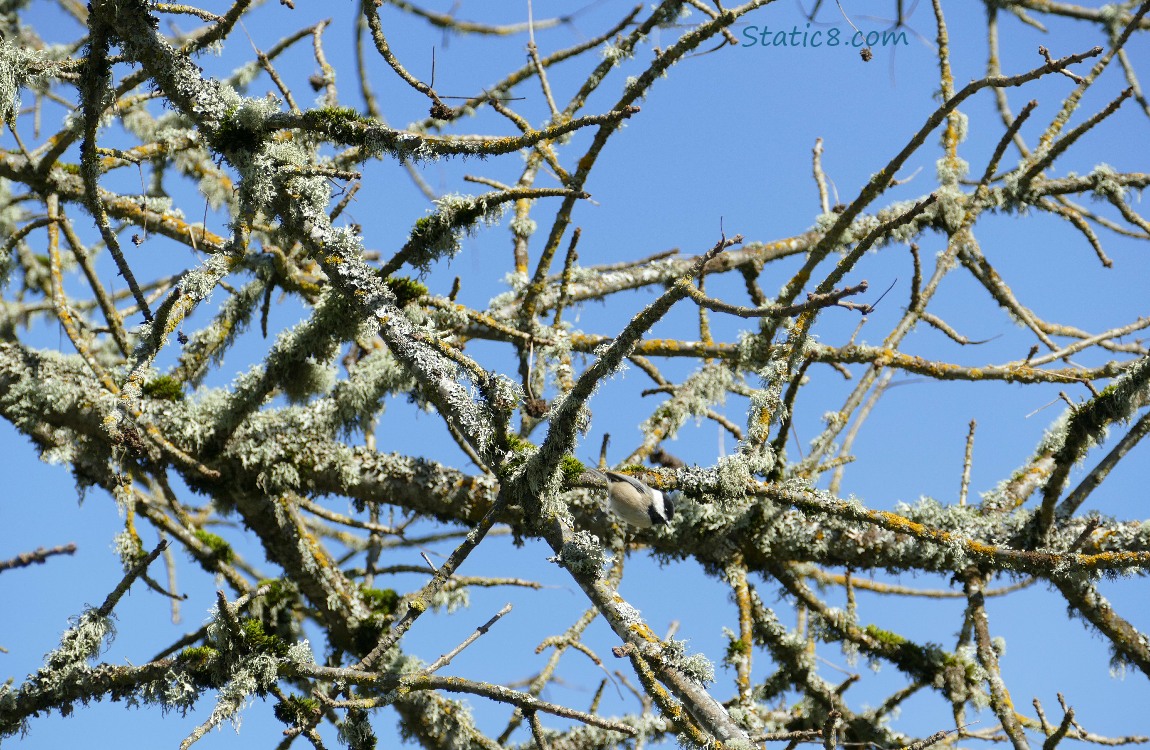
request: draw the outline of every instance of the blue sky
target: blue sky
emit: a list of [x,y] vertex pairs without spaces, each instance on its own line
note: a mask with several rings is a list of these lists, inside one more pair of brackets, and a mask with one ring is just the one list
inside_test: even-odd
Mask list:
[[[863,64],[854,48],[738,46],[684,60],[659,82],[610,145],[587,186],[593,200],[576,208],[582,265],[630,261],[675,247],[690,255],[713,246],[721,230],[766,242],[809,230],[820,210],[810,162],[816,137],[824,139],[823,165],[837,197],[846,203],[896,153],[939,103],[934,23],[928,4],[918,3],[907,19],[907,45],[874,48],[874,60]],[[1045,429],[1061,411],[1057,388],[985,383],[933,383],[901,374],[863,429],[842,488],[878,509],[928,496],[950,503],[957,498],[967,422],[979,421],[970,491],[975,498],[1024,463]],[[80,505],[67,468],[40,463],[28,440],[3,423],[0,438],[9,489],[0,508],[0,560],[40,546],[77,542],[78,554],[1,575],[0,675],[23,679],[55,645],[69,617],[101,601],[121,577],[110,543],[123,524],[110,497],[93,490]],[[975,230],[984,251],[1020,298],[1045,317],[1097,331],[1146,315],[1150,256],[1134,240],[1099,231],[1115,268],[1103,269],[1082,236],[1062,221],[1045,216],[988,216]],[[1003,672],[1023,713],[1037,696],[1051,717],[1060,717],[1054,692],[1063,691],[1086,729],[1111,736],[1150,732],[1142,710],[1150,697],[1143,675],[1110,676],[1104,643],[1067,616],[1058,596],[1039,586],[989,605],[992,633],[1006,637]],[[478,590],[469,609],[437,614],[404,638],[407,649],[431,662],[511,600],[517,607],[454,663],[448,673],[499,681],[523,679],[544,663],[533,651],[540,639],[563,631],[587,604],[538,544],[517,549],[502,538],[493,540],[460,570],[463,575],[523,576],[549,584],[543,591]],[[657,631],[679,621],[678,636],[718,662],[726,645],[720,629],[737,623],[725,590],[688,563],[658,564],[639,555],[629,566],[621,590]],[[386,7],[381,11],[394,51],[415,75],[428,79],[434,45],[438,92],[470,96],[524,62],[526,38],[443,37]],[[933,310],[982,346],[961,349],[922,325],[904,349],[973,366],[1023,357],[1032,340],[967,275],[953,274],[940,292]],[[297,2],[294,12],[274,2],[257,9],[219,55],[197,61],[219,78],[254,55],[245,34],[261,49],[330,15],[324,49],[337,72],[342,104],[359,106],[350,45],[354,5]],[[211,710],[207,700],[187,719],[110,703],[79,708],[74,716],[35,719],[20,747],[53,748],[68,742],[111,747],[116,734],[129,730],[134,741],[174,746]],[[181,560],[182,623],[172,625],[168,603],[138,585],[117,609],[120,632],[103,659],[138,664],[205,620],[218,585]],[[395,163],[364,166],[365,187],[345,216],[363,227],[366,245],[389,255],[429,204]],[[433,293],[446,294],[455,275],[463,278],[460,300],[479,308],[505,288],[512,247],[506,221],[465,241],[462,253],[426,278]],[[1056,177],[1108,163],[1123,171],[1150,171],[1150,119],[1130,102],[1057,163]],[[593,461],[604,431],[613,436],[610,460],[621,460],[640,439],[638,424],[654,404],[639,394],[650,383],[633,369],[612,378],[590,404],[595,418],[578,456]],[[899,601],[861,593],[860,618],[917,639],[953,646],[963,602]],[[1003,14],[1002,68],[1008,75],[1038,66],[1040,43],[1058,57],[1106,42],[1094,27],[1055,18],[1045,34]],[[378,448],[420,454],[471,470],[435,417],[393,398],[377,430]],[[904,310],[911,264],[905,247],[891,246],[867,259],[850,281],[869,280],[867,302],[894,285],[858,336],[877,344]],[[957,85],[985,74],[986,32],[981,5],[945,3]],[[1086,507],[1123,518],[1145,518],[1145,444],[1122,464]],[[483,162],[454,160],[423,165],[423,177],[439,192],[479,193],[488,189],[462,180],[465,173],[514,182],[523,162],[513,156]],[[977,176],[1004,129],[987,90],[962,107],[971,125],[961,153]],[[428,102],[373,59],[371,83],[392,126],[401,127],[426,115]],[[613,0],[590,5],[571,24],[536,34],[543,54],[596,34],[631,5]],[[818,434],[822,413],[838,408],[852,384],[823,371],[798,406],[796,429],[804,442]],[[1008,94],[1014,112],[1033,97],[1040,105],[1022,133],[1032,143],[1074,84],[1063,76],[1051,76]],[[880,204],[925,196],[936,186],[937,135],[930,137]],[[568,316],[582,330],[610,335],[654,296],[643,290]],[[685,427],[669,449],[689,462],[710,465],[735,444],[705,422]],[[864,674],[851,705],[878,700],[903,684],[889,665],[877,674],[829,650],[823,676],[837,683],[836,668]],[[198,746],[226,748],[274,741],[280,729],[266,704],[245,712],[242,733],[212,732]],[[568,655],[561,669],[566,681],[544,697],[584,709],[602,673],[581,657]],[[906,703],[896,728],[920,736],[951,726],[949,708],[925,691]],[[525,21],[526,2],[429,2],[426,7],[492,23]],[[1101,585],[1121,613],[1144,630],[1150,626],[1146,580],[1124,579]],[[128,257],[146,275],[195,263],[186,249],[155,236]],[[276,62],[302,107],[314,105],[306,80],[316,67],[306,42]],[[208,385],[220,386],[261,359],[268,346],[255,326]],[[806,30],[799,6],[781,1],[757,12],[735,34],[746,42],[751,26]],[[75,39],[81,30],[48,3],[35,3],[26,18],[49,40]],[[604,111],[652,53],[645,47],[595,94],[587,111]],[[845,341],[859,322],[854,312],[832,309],[822,314],[816,334],[829,344]],[[1112,68],[1086,97],[1072,124],[1097,111],[1126,85]],[[697,313],[683,305],[655,328],[653,336],[697,338]],[[889,28],[889,4],[843,2],[862,31]],[[550,81],[562,103],[598,57],[557,66]],[[545,119],[546,106],[535,86],[522,86],[514,108],[537,125]],[[510,134],[508,122],[486,109],[459,132]],[[614,635],[597,622],[586,639],[612,670]],[[472,698],[480,726],[497,732],[509,711]],[[711,280],[708,293],[746,304],[740,279]],[[290,303],[272,311],[273,331],[295,325],[307,312]],[[509,351],[481,344],[473,352],[486,366],[507,369]],[[798,266],[795,261],[768,268],[760,282],[769,294]],[[35,330],[29,340],[40,347],[71,349],[55,327]],[[603,712],[634,712],[638,703],[607,688]],[[749,323],[713,316],[716,338],[730,340]],[[833,7],[822,10],[818,29],[853,33]],[[1150,50],[1143,41],[1129,51],[1136,70],[1150,74]],[[536,19],[571,11],[571,4],[535,0]],[[125,169],[112,188],[139,193],[138,176]],[[546,229],[558,201],[542,199],[534,217]],[[943,249],[945,237],[921,238],[924,260]],[[385,712],[375,724],[382,741],[391,741],[395,724]],[[947,580],[920,576],[902,584],[947,589]],[[48,106],[44,114],[45,133],[58,127],[61,108]],[[664,29],[650,43],[666,48],[682,29]],[[716,695],[730,695],[732,673],[720,669]],[[726,414],[743,424],[745,402],[732,398]],[[261,77],[245,93],[262,97],[272,86]],[[667,373],[682,378],[692,367],[686,362],[668,364]],[[175,191],[187,200],[191,221],[203,201]],[[420,579],[411,575],[394,587],[411,591]],[[756,678],[770,674],[769,660],[760,656]],[[224,233],[224,218],[212,215],[208,228]],[[763,582],[759,591],[771,606],[775,588]],[[239,527],[218,532],[235,542],[243,537]],[[410,549],[392,562],[420,563]],[[1098,355],[1085,353],[1074,361],[1097,365]],[[327,504],[344,513],[348,503],[335,497]],[[576,133],[571,154],[588,138]],[[996,723],[987,712],[975,728]],[[0,146],[14,146],[6,130]]]

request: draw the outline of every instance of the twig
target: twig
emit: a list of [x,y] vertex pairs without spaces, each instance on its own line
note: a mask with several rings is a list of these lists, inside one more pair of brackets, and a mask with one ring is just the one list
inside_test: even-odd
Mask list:
[[77,549],[75,542],[50,548],[41,547],[31,552],[22,553],[10,559],[0,561],[0,572],[7,570],[25,567],[35,564],[44,564],[48,558],[57,555],[73,555]]
[[972,456],[974,437],[977,421],[972,419],[969,424],[963,463],[963,468],[960,486],[959,501],[960,506],[966,505],[967,496],[972,465]]
[[448,664],[461,652],[489,630],[499,619],[511,611],[512,605],[508,603],[488,621],[477,628],[475,632],[449,652],[441,656],[435,661],[422,670],[425,674],[432,674]]

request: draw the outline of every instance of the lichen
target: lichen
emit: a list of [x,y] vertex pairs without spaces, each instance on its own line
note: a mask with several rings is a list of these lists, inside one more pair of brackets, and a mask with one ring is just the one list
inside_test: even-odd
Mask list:
[[585,530],[578,530],[570,538],[566,539],[558,555],[550,558],[549,561],[556,563],[568,569],[576,576],[594,579],[599,579],[603,577],[604,569],[612,560],[611,556],[606,553],[598,537]]
[[687,640],[668,639],[661,642],[661,649],[663,657],[668,663],[678,669],[690,678],[704,685],[714,682],[715,676],[714,665],[706,656],[700,653],[686,655]]
[[0,118],[9,123],[13,123],[19,111],[20,101],[19,90],[42,81],[42,74],[34,72],[33,68],[47,63],[46,54],[21,48],[6,39],[0,39]]

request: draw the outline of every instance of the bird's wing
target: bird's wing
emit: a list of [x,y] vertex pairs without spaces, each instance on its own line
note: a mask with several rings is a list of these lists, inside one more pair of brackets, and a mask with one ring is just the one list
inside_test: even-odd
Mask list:
[[643,495],[650,495],[651,489],[637,479],[628,475],[609,471],[605,474],[610,481],[625,482],[637,491]]

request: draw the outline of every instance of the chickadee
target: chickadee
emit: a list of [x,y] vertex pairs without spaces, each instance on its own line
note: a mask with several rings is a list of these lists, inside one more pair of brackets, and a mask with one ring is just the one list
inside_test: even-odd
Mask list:
[[673,502],[661,492],[630,476],[612,471],[604,472],[594,469],[587,470],[602,478],[607,482],[608,494],[608,504],[611,511],[632,525],[643,528],[648,528],[654,525],[667,525],[675,512]]

